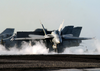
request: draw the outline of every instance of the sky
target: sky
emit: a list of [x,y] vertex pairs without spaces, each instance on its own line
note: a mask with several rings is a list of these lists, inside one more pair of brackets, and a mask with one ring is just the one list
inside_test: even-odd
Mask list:
[[64,18],[64,23],[63,27],[66,26],[71,25],[78,26],[82,26],[83,28],[81,34],[81,36],[88,37],[95,37],[99,39],[100,39],[99,30],[100,30],[99,26],[100,28],[100,0],[0,0],[0,32],[1,32],[6,28],[15,28],[15,34],[18,31],[33,31],[37,28],[42,28],[40,24],[40,20],[45,25],[43,26],[49,30],[54,30],[58,29]]

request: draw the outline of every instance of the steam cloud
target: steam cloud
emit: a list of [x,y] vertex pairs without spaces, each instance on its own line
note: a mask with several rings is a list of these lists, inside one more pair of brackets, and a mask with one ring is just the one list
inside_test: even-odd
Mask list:
[[3,54],[9,55],[10,53],[10,55],[17,54],[22,54],[20,55],[25,54],[48,54],[49,50],[49,48],[48,50],[42,42],[35,42],[37,43],[33,46],[30,46],[29,43],[25,42],[24,41],[20,49],[17,48],[16,45],[8,50],[4,47],[5,46],[0,45],[0,52],[1,56]]
[[[0,55],[8,55],[21,54],[21,55],[26,54],[58,54],[52,51],[53,52],[49,52],[49,48],[48,50],[47,48],[43,42],[42,41],[40,42],[36,42],[36,44],[32,46],[29,45],[29,43],[25,42],[24,41],[20,49],[17,48],[16,45],[8,50],[4,47],[5,46],[0,45]],[[76,47],[75,46],[73,51],[71,48],[67,48],[67,46],[64,51],[65,52],[59,53],[62,54],[100,54],[100,41],[98,40],[94,40],[94,42],[90,44],[93,44],[94,49],[92,50],[94,51],[89,51],[89,49],[85,47],[82,48],[82,46]]]

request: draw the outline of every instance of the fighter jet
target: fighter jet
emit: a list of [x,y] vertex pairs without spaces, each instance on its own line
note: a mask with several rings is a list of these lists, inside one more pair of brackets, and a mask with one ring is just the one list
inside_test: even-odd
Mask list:
[[[58,30],[55,30],[51,31],[51,34],[48,34],[46,30],[41,22],[39,23],[41,24],[43,29],[44,35],[31,34],[27,35],[30,37],[22,38],[24,37],[20,38],[14,38],[14,40],[46,40],[45,44],[46,42],[48,47],[48,45],[52,45],[50,46],[53,47],[49,49],[53,49],[52,48],[55,50],[55,52],[59,52],[63,51],[63,48],[67,46],[68,47],[77,45],[78,46],[80,42],[81,44],[81,40],[84,40],[93,39],[91,38],[77,37],[78,35],[79,37],[79,33],[77,34],[68,34],[67,32],[67,34],[64,32],[64,28],[62,31],[62,28],[64,21],[63,21]],[[67,31],[66,28],[65,29]]]
[[8,44],[8,40],[9,42],[12,37],[14,32],[14,28],[6,28],[0,35],[0,42],[2,45],[7,44]]

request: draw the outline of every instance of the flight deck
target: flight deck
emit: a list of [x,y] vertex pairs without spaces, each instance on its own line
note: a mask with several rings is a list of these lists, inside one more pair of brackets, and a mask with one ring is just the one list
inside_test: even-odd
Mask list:
[[77,55],[67,54],[63,55],[61,54],[58,54],[54,55],[0,55],[0,71],[3,70],[13,70],[11,71],[15,70],[19,70],[17,71],[22,70],[22,71],[25,70],[39,70],[39,69],[41,70],[46,69],[48,70],[51,69],[49,70],[54,69],[82,69],[86,68],[84,69],[89,68],[100,68],[100,55]]

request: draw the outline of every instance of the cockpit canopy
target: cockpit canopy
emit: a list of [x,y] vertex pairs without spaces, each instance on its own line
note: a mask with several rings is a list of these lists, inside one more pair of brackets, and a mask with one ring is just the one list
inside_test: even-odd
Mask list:
[[52,31],[56,34],[59,34],[59,31],[57,30]]

